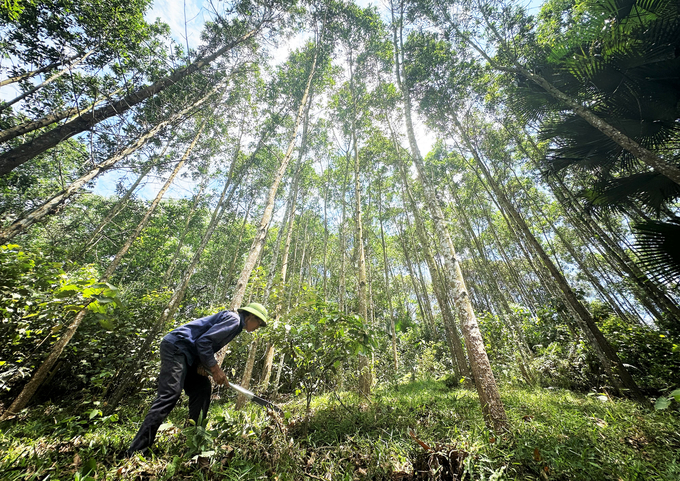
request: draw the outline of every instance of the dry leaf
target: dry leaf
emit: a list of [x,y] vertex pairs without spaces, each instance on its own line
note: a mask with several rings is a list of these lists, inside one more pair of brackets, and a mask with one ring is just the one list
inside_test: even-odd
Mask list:
[[537,447],[536,449],[535,447],[533,455],[535,461],[537,461],[537,462],[541,460],[541,456],[539,451]]
[[417,438],[413,429],[409,428],[409,434],[421,447],[427,451],[430,451],[431,448],[425,443],[418,438]]

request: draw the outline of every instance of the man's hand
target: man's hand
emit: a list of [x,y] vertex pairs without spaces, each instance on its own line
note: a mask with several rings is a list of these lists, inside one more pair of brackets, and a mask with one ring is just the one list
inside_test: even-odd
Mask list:
[[229,384],[226,376],[222,369],[216,364],[210,368],[210,369],[214,382],[219,385],[223,385],[228,386]]
[[208,377],[210,375],[203,365],[201,363],[197,368],[197,373],[202,376]]

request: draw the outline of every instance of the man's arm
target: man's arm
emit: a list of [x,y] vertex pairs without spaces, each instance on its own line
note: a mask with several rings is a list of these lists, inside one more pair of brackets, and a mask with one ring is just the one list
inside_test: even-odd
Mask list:
[[195,345],[198,352],[200,363],[197,369],[198,374],[206,376],[211,375],[217,384],[229,385],[228,381],[224,372],[217,363],[214,356],[215,352],[213,349],[218,349],[224,346],[236,336],[240,330],[240,317],[236,314],[229,311],[223,311],[216,314],[220,318],[209,330],[205,332],[195,341]]

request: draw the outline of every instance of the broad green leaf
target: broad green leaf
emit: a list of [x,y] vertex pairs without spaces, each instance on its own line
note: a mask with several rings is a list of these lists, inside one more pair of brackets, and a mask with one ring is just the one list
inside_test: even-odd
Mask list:
[[655,405],[655,409],[658,410],[663,410],[668,408],[671,402],[669,398],[665,397],[659,397],[656,402]]
[[680,389],[677,389],[670,393],[669,397],[673,397],[677,402],[680,402]]

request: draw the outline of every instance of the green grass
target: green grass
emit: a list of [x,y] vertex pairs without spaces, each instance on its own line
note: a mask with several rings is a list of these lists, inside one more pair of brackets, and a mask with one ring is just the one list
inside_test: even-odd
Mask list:
[[512,432],[497,436],[485,428],[476,392],[464,389],[450,390],[442,383],[430,381],[407,384],[376,390],[370,399],[347,392],[315,397],[308,418],[302,396],[281,404],[286,412],[285,419],[270,419],[262,408],[252,405],[239,412],[233,410],[233,402],[214,403],[210,415],[212,436],[201,447],[212,452],[208,465],[201,467],[192,459],[184,425],[187,409],[179,405],[169,419],[175,425],[159,433],[152,457],[121,459],[117,455],[127,447],[145,413],[145,406],[125,407],[114,418],[88,417],[93,406],[80,407],[80,412],[68,412],[52,406],[32,409],[20,422],[3,425],[0,431],[0,480],[84,480],[89,470],[90,479],[244,479],[273,479],[284,480],[317,479],[347,480],[362,479],[410,479],[414,464],[430,459],[408,433],[411,428],[419,439],[441,454],[455,449],[469,453],[463,462],[466,479],[567,480],[680,480],[680,421],[676,411],[653,411],[628,401],[585,396],[567,391],[505,389],[502,394]]

